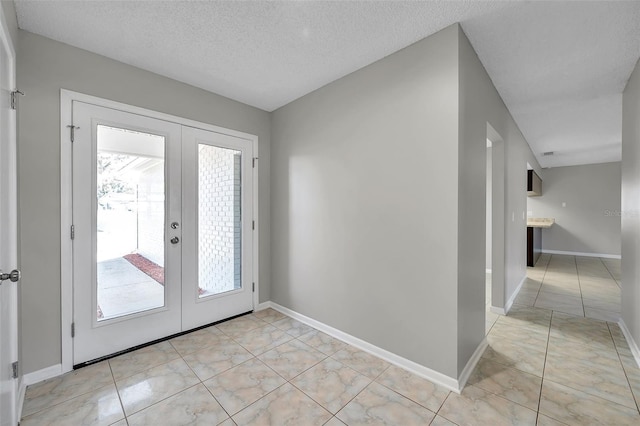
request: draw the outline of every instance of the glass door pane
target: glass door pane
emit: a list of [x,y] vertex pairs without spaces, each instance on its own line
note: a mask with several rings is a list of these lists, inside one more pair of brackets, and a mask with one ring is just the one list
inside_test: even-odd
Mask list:
[[165,137],[120,128],[97,125],[97,191],[96,195],[97,223],[97,305],[96,320],[101,321],[165,306],[164,274],[165,256],[164,238],[165,222]]
[[242,223],[241,216],[241,151],[204,144],[198,144],[198,284],[198,297],[202,298],[241,289],[241,261],[242,257],[241,242],[242,236],[241,227]]

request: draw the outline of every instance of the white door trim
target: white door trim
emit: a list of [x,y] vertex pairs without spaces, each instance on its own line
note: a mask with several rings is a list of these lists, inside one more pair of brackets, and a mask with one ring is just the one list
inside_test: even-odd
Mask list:
[[[8,129],[8,156],[11,163],[11,168],[8,185],[10,189],[10,194],[1,194],[17,204],[18,199],[17,194],[17,124],[15,111],[11,111],[9,116]],[[19,312],[17,283],[5,281],[4,286],[10,286],[10,302],[12,309],[10,316],[10,336],[1,336],[9,341],[1,344],[9,344],[11,361],[20,361],[19,339],[18,335],[19,321]],[[14,46],[5,15],[4,9],[0,6],[0,40],[5,50],[8,62],[6,69],[8,70],[8,90],[16,90],[16,54]],[[14,268],[18,268],[20,264],[19,260],[18,239],[18,204],[11,207],[10,220],[13,226],[9,231],[10,244],[12,253],[9,257],[15,257],[16,264],[9,264],[3,265],[7,272]],[[19,422],[22,404],[21,393],[23,378],[21,369],[19,368],[17,378],[12,379],[11,412],[8,416],[10,422]],[[3,417],[0,422],[7,419]],[[1,415],[6,416],[7,412]],[[3,368],[5,367],[3,359]]]
[[[71,336],[71,326],[73,318],[73,285],[72,281],[73,265],[72,246],[70,236],[72,216],[72,156],[69,125],[73,124],[72,107],[73,101],[78,101],[171,122],[182,125],[246,139],[252,142],[255,157],[259,151],[258,137],[250,134],[188,119],[139,107],[80,93],[65,89],[61,89],[60,96],[60,109],[61,113],[60,132],[60,154],[61,226],[61,322],[62,373],[73,370],[73,340]],[[259,168],[256,160],[253,176],[253,212],[255,224],[253,239],[253,281],[255,282],[254,307],[259,303],[259,202]]]

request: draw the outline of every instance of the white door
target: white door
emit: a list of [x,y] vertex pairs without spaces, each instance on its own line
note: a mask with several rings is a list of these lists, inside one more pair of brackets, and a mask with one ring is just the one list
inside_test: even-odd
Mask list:
[[253,212],[252,207],[252,141],[219,133],[183,126],[183,238],[183,329],[189,329],[253,310],[252,259]]
[[[3,24],[0,33],[0,176],[0,272],[9,273],[18,266],[17,249],[17,212],[15,112],[11,107],[11,91],[14,86],[15,76],[14,60],[4,25],[4,17],[0,15]],[[17,424],[17,392],[18,380],[12,375],[12,364],[18,361],[17,309],[17,283],[10,280],[2,280],[0,286],[0,426],[13,426]]]
[[75,101],[73,107],[74,140],[72,144],[73,157],[73,254],[74,364],[79,364],[181,331],[181,244],[168,242],[174,238],[181,239],[180,228],[172,229],[171,223],[181,224],[180,173],[181,165],[180,150],[181,128],[177,124]]
[[252,142],[242,138],[185,127],[175,123],[81,102],[73,101],[73,234],[74,364],[78,365],[113,353],[252,310]]

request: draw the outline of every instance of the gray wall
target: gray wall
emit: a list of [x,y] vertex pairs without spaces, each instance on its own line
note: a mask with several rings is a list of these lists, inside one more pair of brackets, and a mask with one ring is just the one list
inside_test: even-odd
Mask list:
[[[509,300],[526,274],[526,222],[524,217],[526,205],[526,178],[527,162],[540,169],[527,143],[494,86],[467,38],[459,26],[460,115],[459,120],[460,155],[459,160],[459,222],[458,239],[459,243],[458,266],[458,368],[460,373],[484,336],[485,294],[485,284],[486,180],[486,140],[488,136],[487,122],[499,135],[504,147],[504,163],[492,162],[492,169],[504,169],[504,231],[505,275],[503,288],[492,288],[492,305],[504,309],[504,302]],[[500,200],[493,185],[492,201]],[[505,293],[499,298],[494,296],[496,289]],[[495,225],[492,230],[495,234],[497,230]]]
[[[620,255],[621,246],[620,225],[621,194],[620,190],[621,180],[621,162],[574,166],[545,169],[541,197],[528,197],[527,211],[534,217],[554,217],[557,223],[551,228],[542,230],[542,250],[552,250],[599,254]],[[562,207],[562,202],[566,202],[566,207]]]
[[281,108],[273,113],[272,132],[272,300],[453,378],[457,378],[484,336],[485,278],[485,207],[487,122],[497,130],[504,144],[504,196],[510,220],[505,224],[506,284],[502,301],[513,293],[525,275],[526,225],[526,161],[539,166],[458,24],[438,33]]
[[17,42],[18,34],[18,26],[16,13],[14,1],[1,1],[1,6],[3,10],[10,34],[11,37],[14,44],[14,48]]
[[18,87],[27,94],[20,102],[18,117],[19,188],[21,223],[19,234],[23,277],[21,285],[22,358],[25,374],[61,363],[60,318],[60,141],[60,89],[64,88],[166,113],[257,135],[259,139],[260,177],[260,301],[269,300],[270,273],[269,242],[270,205],[269,178],[270,115],[266,112],[164,77],[27,32],[20,31],[18,39]]
[[640,255],[639,241],[640,237],[640,119],[640,61],[636,66],[628,82],[623,95],[622,150],[622,209],[623,213],[621,222],[622,236],[622,317],[636,344],[640,344],[640,266],[638,262]]
[[272,301],[454,378],[458,376],[456,339],[458,170],[457,120],[458,116],[457,28],[452,26],[299,99],[272,113]]

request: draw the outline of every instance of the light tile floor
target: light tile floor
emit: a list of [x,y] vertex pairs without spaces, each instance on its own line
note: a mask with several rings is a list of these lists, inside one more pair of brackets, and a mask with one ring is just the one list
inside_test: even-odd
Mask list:
[[620,319],[621,305],[620,274],[620,260],[543,254],[533,268],[528,268],[527,279],[518,295],[515,302],[519,304],[557,311],[579,316],[615,322]]
[[640,424],[640,371],[617,324],[516,303],[509,315],[497,317],[488,335],[489,345],[461,395],[454,393],[270,309],[239,318],[105,361],[29,387],[24,405],[22,425],[181,425],[185,424],[224,425],[327,425],[331,426],[373,424],[402,425],[611,425]]

